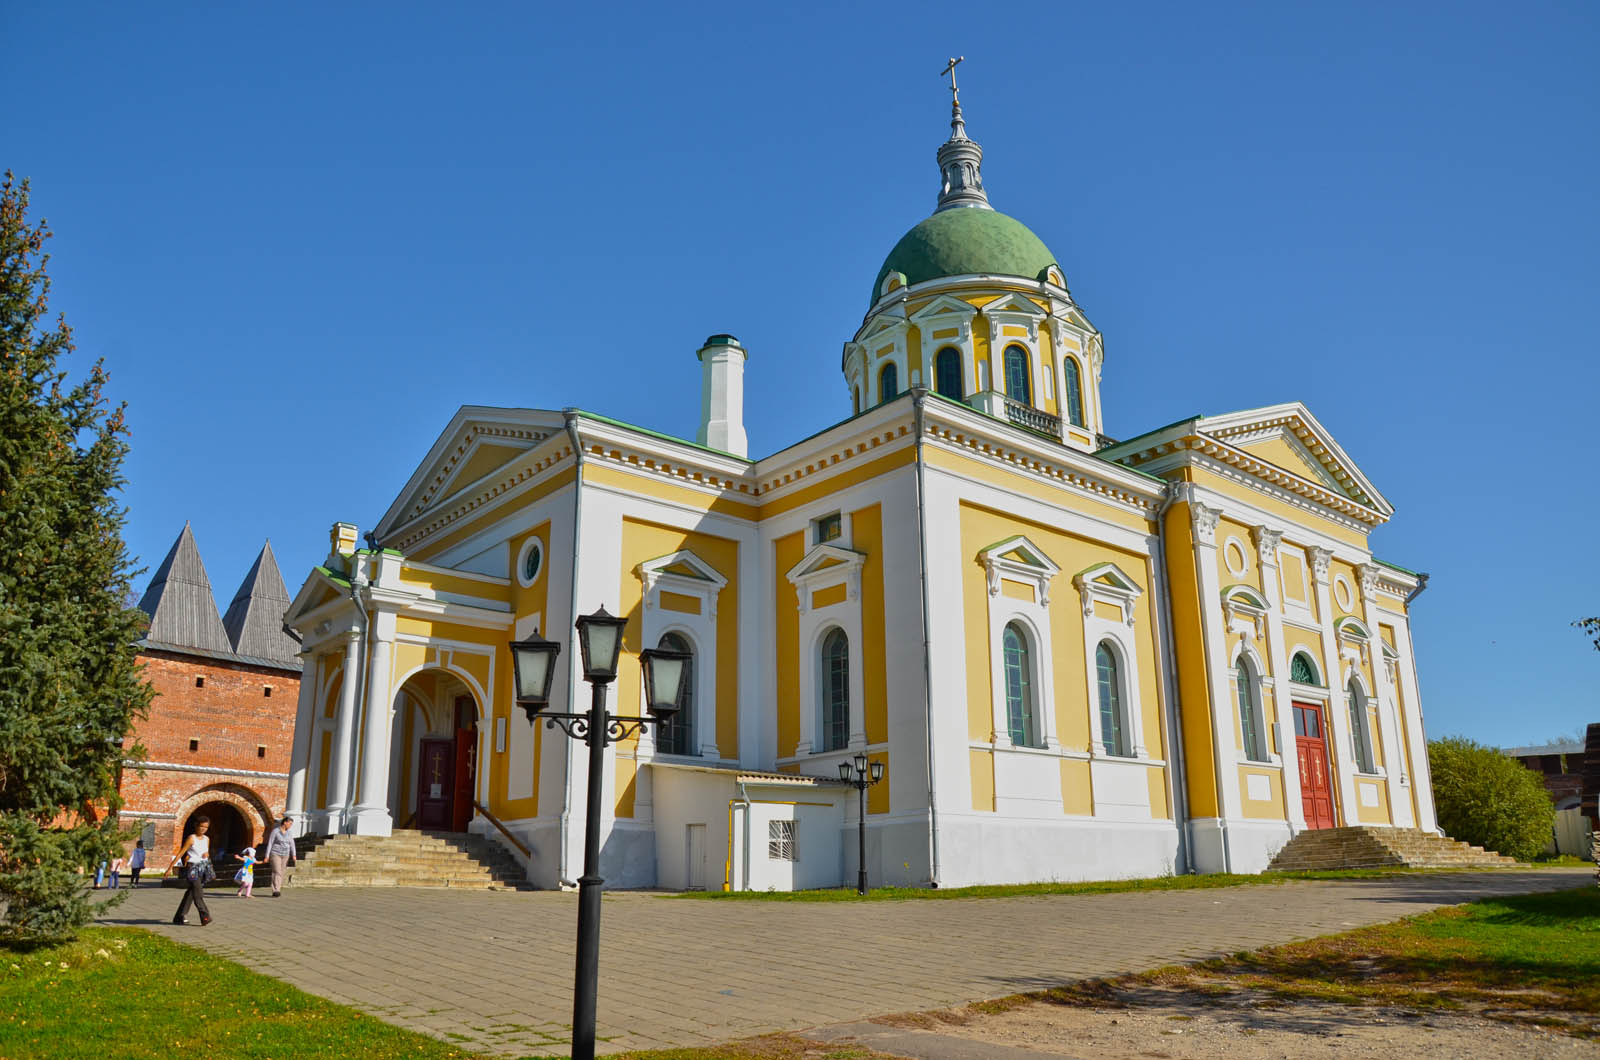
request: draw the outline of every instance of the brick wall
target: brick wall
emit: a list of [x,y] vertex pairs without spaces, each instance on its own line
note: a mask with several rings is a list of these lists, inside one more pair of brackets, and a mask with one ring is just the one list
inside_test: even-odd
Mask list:
[[205,804],[223,804],[211,810],[214,852],[260,842],[272,818],[282,812],[285,801],[300,678],[297,672],[177,653],[147,651],[141,654],[145,679],[156,691],[147,718],[138,724],[124,745],[144,744],[146,768],[124,768],[119,789],[123,799],[122,820],[130,825],[147,818],[154,827],[154,843],[147,843],[151,874],[162,870],[181,837],[184,821]]

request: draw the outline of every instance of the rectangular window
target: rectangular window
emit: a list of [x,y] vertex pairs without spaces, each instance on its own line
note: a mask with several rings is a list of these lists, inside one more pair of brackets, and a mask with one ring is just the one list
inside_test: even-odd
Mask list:
[[257,757],[264,759],[266,756],[267,749],[265,745],[257,745]]
[[199,739],[189,739],[189,750],[192,752],[198,751],[199,747]]
[[774,820],[769,822],[769,859],[792,862],[797,861],[796,846],[796,822],[792,820]]
[[842,536],[842,519],[840,513],[836,512],[819,518],[813,521],[813,544],[820,544],[835,540]]

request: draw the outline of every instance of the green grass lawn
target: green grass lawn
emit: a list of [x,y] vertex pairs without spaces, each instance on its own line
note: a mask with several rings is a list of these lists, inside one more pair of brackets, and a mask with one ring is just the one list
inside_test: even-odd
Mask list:
[[794,891],[716,891],[684,892],[661,896],[670,900],[775,901],[830,902],[930,900],[1117,893],[1135,891],[1185,890],[1250,885],[1269,885],[1301,880],[1369,879],[1408,874],[1446,872],[1483,871],[1472,869],[1416,869],[1399,867],[1254,874],[1215,873],[1104,881],[975,886],[958,888],[896,887],[873,887],[864,897],[850,887]]
[[53,1060],[214,1057],[224,1060],[395,1058],[446,1060],[477,1055],[425,1036],[399,1029],[228,961],[136,929],[90,928],[68,946],[21,952],[0,948],[0,1058],[49,1058]]

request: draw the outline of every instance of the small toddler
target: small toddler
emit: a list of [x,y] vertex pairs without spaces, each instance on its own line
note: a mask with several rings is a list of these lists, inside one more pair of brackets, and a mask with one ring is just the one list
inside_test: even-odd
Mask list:
[[246,898],[252,897],[254,878],[254,867],[257,862],[254,848],[246,848],[238,855],[243,863],[233,879],[240,885],[237,897]]

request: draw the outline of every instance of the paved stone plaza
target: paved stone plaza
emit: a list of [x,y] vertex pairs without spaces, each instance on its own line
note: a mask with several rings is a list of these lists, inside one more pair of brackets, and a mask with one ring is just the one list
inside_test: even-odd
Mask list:
[[[1340,931],[1483,897],[1582,886],[1592,869],[1422,875],[1202,890],[1097,895],[859,903],[676,900],[644,893],[614,893],[604,899],[599,1020],[606,1051],[704,1044],[780,1030],[796,1030],[892,1012],[935,1008]],[[171,925],[179,891],[149,887],[134,893],[108,923],[145,927],[398,1024],[483,1050],[517,1056],[566,1054],[577,899],[573,894],[396,889],[287,889],[281,899],[238,900],[222,890],[210,897],[215,921],[208,927]]]

